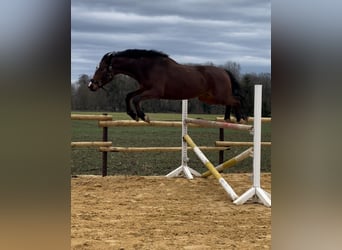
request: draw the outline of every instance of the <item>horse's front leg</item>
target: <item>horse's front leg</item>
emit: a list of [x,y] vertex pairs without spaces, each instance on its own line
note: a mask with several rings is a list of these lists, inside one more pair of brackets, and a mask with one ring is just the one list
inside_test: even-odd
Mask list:
[[158,93],[155,89],[151,89],[143,92],[139,95],[136,95],[132,100],[134,106],[137,112],[137,114],[138,118],[139,118],[146,122],[150,122],[150,118],[142,111],[141,105],[140,103],[145,100],[150,99],[155,99],[159,97]]
[[141,89],[128,93],[125,99],[126,105],[126,111],[129,116],[134,120],[138,121],[139,119],[139,118],[136,112],[132,109],[131,102],[132,98],[136,97],[138,95],[145,90],[142,89]]

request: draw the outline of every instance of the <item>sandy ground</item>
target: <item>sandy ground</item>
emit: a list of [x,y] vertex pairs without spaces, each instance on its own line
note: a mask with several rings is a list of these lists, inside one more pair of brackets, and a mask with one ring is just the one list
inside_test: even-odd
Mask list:
[[[71,180],[72,203],[71,212],[71,249],[201,249],[271,249],[271,209],[256,203],[238,206],[234,205],[216,179],[212,178],[205,179],[201,178],[190,180],[178,178],[128,176],[111,176],[107,177],[93,176],[79,176]],[[251,179],[250,174],[231,174],[223,175],[239,196],[251,187]],[[263,174],[261,184],[264,190],[271,192],[271,174]]]

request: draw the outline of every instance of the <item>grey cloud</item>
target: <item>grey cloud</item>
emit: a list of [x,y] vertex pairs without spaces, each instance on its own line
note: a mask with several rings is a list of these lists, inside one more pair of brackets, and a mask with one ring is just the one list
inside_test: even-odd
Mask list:
[[228,1],[196,0],[154,1],[109,1],[105,0],[95,1],[72,1],[72,80],[76,80],[80,74],[92,74],[94,68],[103,54],[109,51],[118,51],[130,48],[143,48],[163,51],[181,63],[204,63],[210,61],[216,64],[221,64],[228,61],[235,61],[241,64],[242,69],[255,69],[270,72],[270,1]]

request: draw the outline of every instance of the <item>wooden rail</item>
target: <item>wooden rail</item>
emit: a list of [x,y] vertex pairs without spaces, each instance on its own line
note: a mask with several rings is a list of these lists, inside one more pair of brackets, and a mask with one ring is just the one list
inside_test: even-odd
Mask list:
[[186,121],[185,122],[189,124],[193,124],[198,125],[202,127],[224,128],[234,129],[239,130],[250,130],[252,129],[252,125],[239,124],[235,123],[219,122],[215,121],[211,121],[199,119],[188,118],[184,120]]
[[[262,117],[261,120],[261,122],[266,123],[268,123],[272,121],[272,118],[270,117]],[[224,122],[222,121],[224,121],[224,117],[216,117],[216,121]],[[254,122],[254,117],[248,117],[248,122],[252,122],[250,123]],[[232,122],[237,122],[236,118],[235,117],[231,117],[230,120]]]
[[112,146],[112,142],[108,141],[107,142],[101,141],[93,141],[91,142],[71,142],[71,146],[72,148],[79,147],[107,147]]
[[[138,126],[146,127],[150,127],[148,126],[155,127],[182,127],[182,122],[180,121],[151,121],[149,122],[128,120],[116,120],[112,121],[99,121],[99,123],[98,123],[100,127],[123,127],[127,126],[132,127],[140,127]],[[198,125],[194,125],[194,124],[190,127],[201,127]]]
[[93,115],[77,114],[71,114],[71,119],[74,120],[92,120],[105,121],[112,120],[112,116],[110,115]]
[[[253,142],[243,142],[227,141],[216,141],[215,144],[217,146],[223,147],[224,146],[253,146]],[[261,142],[261,145],[264,146],[271,146],[272,143],[270,142]]]
[[[182,147],[100,147],[100,151],[105,152],[168,152],[181,151],[182,149]],[[200,146],[199,148],[204,151],[216,151],[227,150],[231,148],[229,147],[216,147]],[[188,149],[191,149],[191,147],[188,147]]]

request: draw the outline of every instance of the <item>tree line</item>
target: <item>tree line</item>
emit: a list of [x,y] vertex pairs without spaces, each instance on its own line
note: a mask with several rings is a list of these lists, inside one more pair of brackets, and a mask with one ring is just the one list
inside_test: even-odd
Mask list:
[[[104,87],[109,91],[100,90],[93,92],[89,90],[87,86],[91,77],[83,73],[76,82],[71,84],[71,109],[74,111],[90,111],[113,112],[126,112],[125,98],[128,93],[138,88],[138,84],[134,79],[124,75],[117,75],[111,83]],[[219,66],[232,72],[240,82],[241,88],[245,96],[246,104],[245,110],[248,116],[253,116],[254,106],[254,84],[263,84],[263,93],[262,116],[271,116],[271,73],[252,73],[240,74],[240,65],[234,62],[227,62],[226,64]],[[143,111],[155,113],[180,113],[182,106],[181,101],[177,100],[147,100],[142,103]],[[189,100],[188,105],[189,113],[204,114],[224,114],[225,107],[221,105],[209,105],[201,102],[196,98]],[[206,64],[213,65],[211,62]]]

